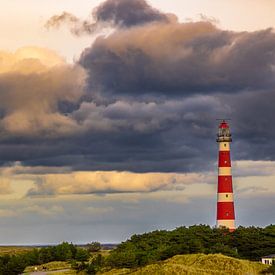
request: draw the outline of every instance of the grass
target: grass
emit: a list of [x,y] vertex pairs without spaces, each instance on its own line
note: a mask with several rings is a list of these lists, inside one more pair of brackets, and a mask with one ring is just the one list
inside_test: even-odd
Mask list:
[[112,250],[101,250],[98,252],[91,252],[91,255],[96,255],[100,254],[104,257],[110,256],[109,255],[111,251]]
[[[70,270],[66,271],[62,271],[58,272],[58,271],[53,273],[55,275],[86,275],[86,273],[82,272],[77,273],[77,271],[73,270]],[[27,275],[31,273],[23,273],[23,275]],[[50,274],[52,275],[52,273],[49,273]]]
[[27,247],[21,246],[23,247],[19,246],[0,246],[0,256],[7,255],[7,254],[12,255],[14,255],[28,252],[33,250],[34,248],[35,247],[31,247],[25,246]]
[[159,275],[179,275],[183,274],[194,275],[240,275],[247,274],[254,275],[259,274],[263,271],[268,267],[260,263],[228,257],[220,254],[211,254],[207,255],[203,254],[191,254],[189,255],[178,255],[171,258],[165,261],[154,264],[148,265],[144,267],[136,269],[113,269],[108,272],[102,273],[105,275],[121,275],[125,274],[140,275],[150,274]]
[[[123,275],[127,274],[138,275],[145,275],[149,274],[156,275],[208,275],[241,275],[245,274],[254,275],[259,274],[267,269],[267,266],[257,262],[253,262],[246,260],[242,260],[218,254],[189,254],[187,255],[178,255],[164,261],[148,265],[144,267],[133,269],[114,269],[100,273],[103,275]],[[57,275],[83,275],[86,273],[78,273],[74,270],[72,270],[70,264],[66,262],[59,262],[57,261],[37,266],[37,271],[43,271],[43,267],[45,267],[44,271],[59,271],[53,274]],[[35,266],[27,267],[24,274],[35,271]],[[68,269],[67,271],[61,271],[61,270]]]
[[[35,266],[31,266],[27,267],[24,271],[24,273],[34,272],[35,271],[35,267],[37,267],[37,271],[53,271],[66,269],[70,269],[71,267],[71,265],[69,263],[61,261],[53,261],[55,262],[51,262],[44,264]],[[69,272],[68,274],[70,274]]]
[[[26,275],[30,273],[30,272],[41,271],[47,272],[48,271],[56,271],[60,270],[69,269],[69,270],[57,272],[53,273],[56,275],[83,275],[87,273],[83,272],[78,272],[78,273],[74,270],[71,269],[71,264],[67,262],[61,261],[54,261],[52,262],[46,263],[41,265],[29,266],[24,270],[24,274]],[[99,254],[103,255],[105,257],[110,254],[110,250],[105,250],[98,252],[90,253],[91,257],[92,258]],[[20,249],[15,248],[18,249],[13,252],[15,253],[26,252],[30,250],[25,251]],[[7,253],[9,253],[13,250],[7,250],[6,254]]]
[[87,275],[86,274],[82,272],[83,273],[79,272],[77,274],[77,271],[73,270],[67,270],[69,271],[65,271],[55,272],[54,275],[83,275],[81,274],[85,275],[83,274]]

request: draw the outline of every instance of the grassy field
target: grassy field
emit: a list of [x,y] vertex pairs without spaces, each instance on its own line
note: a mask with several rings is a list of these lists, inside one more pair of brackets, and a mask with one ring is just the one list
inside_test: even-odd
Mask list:
[[[62,271],[58,272],[58,271],[53,273],[49,273],[49,275],[86,275],[86,273],[82,272],[78,272],[77,274],[77,271],[73,270],[70,270],[66,271]],[[23,273],[23,275],[27,275],[31,273]]]
[[78,272],[74,270],[71,270],[67,271],[55,272],[54,275],[86,275],[83,271],[82,273],[80,272],[76,273]]
[[53,271],[66,269],[70,269],[71,267],[71,265],[69,263],[61,261],[53,261],[55,262],[51,262],[40,265],[27,267],[24,272],[27,273],[36,271],[35,270],[35,266],[37,269],[37,271]]
[[101,274],[108,275],[121,275],[125,274],[140,275],[150,274],[159,275],[179,275],[183,274],[194,275],[241,275],[246,274],[253,275],[259,274],[268,267],[260,263],[228,257],[220,254],[211,254],[207,255],[201,254],[192,254],[190,255],[178,255],[171,258],[165,261],[154,264],[148,265],[144,267],[133,270],[127,269],[114,269],[109,271]]
[[[102,275],[123,275],[127,274],[138,275],[144,275],[148,274],[159,275],[179,275],[183,274],[194,275],[241,275],[246,274],[253,275],[260,274],[269,267],[257,262],[253,262],[246,260],[242,260],[217,254],[211,254],[207,255],[203,254],[190,254],[188,255],[177,255],[167,260],[146,266],[141,268],[131,269],[113,269],[106,272],[101,272]],[[86,273],[78,273],[70,268],[70,264],[65,262],[53,262],[39,266],[38,267],[38,271],[43,270],[43,266],[48,271],[53,271],[58,270],[69,269],[68,271],[61,271],[54,274],[57,275],[83,275]],[[29,267],[24,271],[26,275],[30,272],[34,272],[34,267]]]
[[[74,270],[70,270],[68,271],[63,271],[57,272],[59,271],[55,272],[54,271],[54,275],[85,275],[87,274],[83,272],[81,273],[82,272],[76,273],[78,272]],[[22,273],[25,275],[31,274],[29,273]]]
[[12,255],[28,252],[34,249],[36,247],[32,247],[26,246],[27,247],[21,246],[0,246],[0,256],[8,254]]

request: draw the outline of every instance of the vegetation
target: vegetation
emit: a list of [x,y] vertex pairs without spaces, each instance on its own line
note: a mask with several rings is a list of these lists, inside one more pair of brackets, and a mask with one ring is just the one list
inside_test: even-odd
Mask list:
[[272,266],[269,267],[266,271],[267,274],[273,274],[274,275],[275,273],[275,263],[274,260]]
[[[0,275],[15,275],[20,274],[24,271],[27,266],[31,266],[44,264],[55,261],[64,261],[80,259],[80,260],[87,261],[89,257],[89,253],[85,250],[81,248],[78,248],[74,245],[65,242],[61,244],[56,246],[45,247],[40,249],[34,249],[30,251],[25,253],[21,253],[14,255],[6,255],[0,256]],[[46,271],[47,269],[47,265],[44,265]]]
[[81,273],[74,270],[69,270],[67,271],[63,271],[57,272],[59,271],[55,272],[54,271],[54,275],[85,275],[87,274],[84,272],[81,274]]
[[[250,262],[245,260],[259,261],[261,257],[275,252],[275,225],[271,225],[264,228],[252,227],[240,227],[233,232],[229,232],[227,228],[214,228],[204,225],[197,225],[188,227],[180,227],[171,231],[160,230],[140,235],[134,235],[128,240],[120,244],[113,250],[102,253],[100,243],[94,242],[86,246],[87,250],[65,242],[56,246],[45,247],[18,253],[0,254],[0,275],[12,275],[21,274],[27,266],[35,266],[45,271],[67,269],[71,267],[69,271],[60,271],[59,274],[105,274],[149,274],[229,274],[239,269],[248,274],[255,274],[268,268],[269,274],[274,274],[275,266],[267,267],[259,263]],[[25,270],[29,272],[34,270],[30,267]]]
[[17,255],[15,254],[25,253],[33,250],[34,248],[35,247],[27,246],[0,246],[0,256],[7,255],[7,254],[10,255]]
[[61,261],[52,261],[54,262],[45,263],[41,265],[30,266],[26,268],[25,269],[24,271],[25,273],[39,271],[55,271],[59,270],[70,269],[71,268],[71,264],[67,262]]
[[95,254],[89,262],[76,262],[76,261],[72,263],[72,268],[78,271],[78,272],[85,271],[86,274],[95,274],[101,270],[104,265],[104,260],[101,254]]
[[259,274],[266,271],[267,267],[260,263],[251,262],[247,260],[242,260],[226,256],[219,254],[211,254],[207,255],[203,254],[190,254],[188,255],[181,255],[175,256],[167,260],[135,269],[113,269],[109,271],[101,274],[108,275],[121,275],[126,274],[139,275],[146,274],[163,275],[167,274],[168,275],[172,274],[177,275],[185,274],[192,275],[229,275],[236,274],[234,275],[251,274]]
[[101,249],[101,244],[98,242],[94,242],[87,244],[87,248],[89,252],[99,252]]
[[140,235],[133,235],[131,239],[118,245],[117,248],[110,252],[107,262],[111,267],[120,268],[130,268],[142,266],[164,260],[176,255],[184,254],[203,253],[207,254],[220,253],[224,255],[240,258],[242,259],[257,260],[262,256],[274,253],[275,249],[275,225],[270,225],[265,228],[251,227],[240,227],[233,232],[229,232],[227,228],[219,229],[204,225],[194,226],[188,227],[180,227],[172,231],[156,231]]

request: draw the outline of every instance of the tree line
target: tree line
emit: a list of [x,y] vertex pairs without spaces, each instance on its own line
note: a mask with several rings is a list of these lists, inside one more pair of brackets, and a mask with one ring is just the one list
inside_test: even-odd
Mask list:
[[221,253],[225,255],[239,258],[258,261],[263,256],[271,254],[275,254],[275,225],[271,225],[264,228],[256,227],[239,227],[234,232],[230,232],[225,228],[212,228],[206,225],[196,225],[188,227],[180,227],[172,231],[160,230],[138,235],[134,235],[128,240],[118,245],[110,254],[106,261],[111,267],[135,267],[142,266],[166,259],[178,254],[203,253],[207,254],[212,253]]
[[45,247],[38,249],[34,249],[29,252],[24,253],[15,255],[6,255],[0,256],[0,275],[14,275],[21,274],[27,266],[39,265],[47,263],[53,261],[64,261],[73,260],[83,262],[87,261],[89,258],[89,251],[87,250],[68,243],[64,242],[56,246]]

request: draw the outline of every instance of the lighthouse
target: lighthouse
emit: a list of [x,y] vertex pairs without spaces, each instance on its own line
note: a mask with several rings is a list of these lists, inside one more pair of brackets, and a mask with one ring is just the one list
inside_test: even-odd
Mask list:
[[228,123],[224,120],[222,120],[219,126],[217,137],[217,141],[219,145],[218,168],[218,177],[217,200],[217,227],[224,227],[229,228],[230,232],[235,230],[235,224],[234,201],[233,194],[232,177],[231,170],[230,147],[230,143],[232,140],[230,131]]

